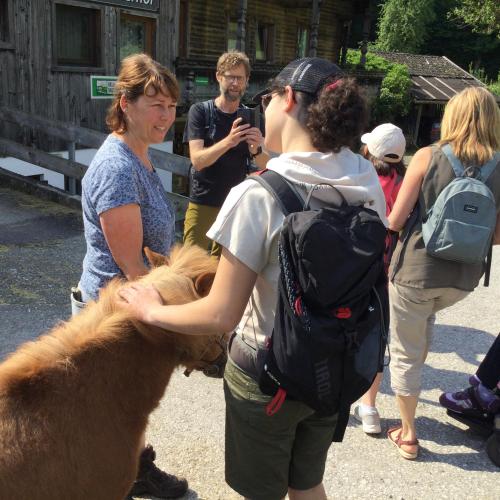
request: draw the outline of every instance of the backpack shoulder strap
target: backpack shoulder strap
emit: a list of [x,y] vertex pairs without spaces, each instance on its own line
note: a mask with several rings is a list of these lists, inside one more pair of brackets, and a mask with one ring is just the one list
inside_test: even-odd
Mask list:
[[[441,148],[443,152],[447,157],[454,171],[456,178],[464,174],[465,170],[462,164],[453,152],[450,144],[446,144]],[[488,162],[481,166],[479,170],[480,174],[481,180],[485,183],[489,177],[495,170],[497,166],[500,161],[500,153],[496,152],[493,156]]]
[[480,171],[481,177],[484,183],[485,182],[486,182],[489,177],[495,170],[497,166],[500,162],[500,152],[496,152],[493,156],[488,162],[481,166]]
[[205,115],[205,127],[207,131],[206,136],[209,140],[213,141],[215,134],[215,107],[213,98],[203,102],[203,106]]
[[253,179],[263,186],[274,198],[284,215],[286,216],[290,213],[303,211],[304,202],[293,186],[281,175],[274,171],[268,170],[264,170],[261,174],[252,176],[249,178]]
[[445,144],[441,148],[451,165],[453,170],[456,177],[460,177],[464,174],[465,170],[461,162],[455,155],[450,144]]

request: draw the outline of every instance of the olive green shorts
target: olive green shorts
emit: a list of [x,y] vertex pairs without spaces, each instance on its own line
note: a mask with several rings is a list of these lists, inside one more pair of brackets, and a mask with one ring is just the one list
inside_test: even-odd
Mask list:
[[254,500],[277,500],[286,496],[289,487],[299,490],[305,490],[315,487],[322,482],[328,450],[331,443],[338,416],[320,417],[311,408],[300,402],[286,399],[280,410],[272,416],[266,416],[265,407],[272,398],[263,394],[259,389],[257,383],[229,359],[226,366],[224,378],[224,388],[226,404],[225,457],[225,470],[226,480],[230,487],[241,495]]
[[208,251],[211,256],[220,257],[222,248],[219,244],[209,239],[206,234],[215,221],[221,207],[215,207],[189,202],[187,210],[185,215],[183,240],[185,245],[197,245]]

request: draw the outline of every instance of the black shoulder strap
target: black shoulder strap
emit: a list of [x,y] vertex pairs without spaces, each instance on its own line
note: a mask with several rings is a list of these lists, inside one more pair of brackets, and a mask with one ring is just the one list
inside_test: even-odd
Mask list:
[[215,131],[215,110],[214,101],[215,100],[211,99],[203,102],[203,106],[205,115],[205,122],[206,136],[210,141],[214,141]]
[[261,174],[252,176],[250,178],[258,182],[273,196],[284,215],[286,216],[290,213],[303,211],[304,202],[293,186],[282,176],[275,171],[265,170]]

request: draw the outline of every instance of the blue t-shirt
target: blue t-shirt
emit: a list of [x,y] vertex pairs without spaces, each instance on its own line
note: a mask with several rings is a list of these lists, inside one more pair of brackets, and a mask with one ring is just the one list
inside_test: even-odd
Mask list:
[[[95,155],[82,181],[82,205],[85,235],[87,250],[83,263],[83,271],[80,281],[80,287],[84,295],[97,300],[99,289],[115,276],[123,274],[113,258],[101,228],[99,216],[109,209],[129,204],[136,204],[140,206],[143,231],[143,247],[147,246],[154,251],[166,255],[174,241],[174,211],[167,197],[157,173],[147,169],[129,147],[122,141],[110,134]],[[148,262],[143,254],[145,263]]]

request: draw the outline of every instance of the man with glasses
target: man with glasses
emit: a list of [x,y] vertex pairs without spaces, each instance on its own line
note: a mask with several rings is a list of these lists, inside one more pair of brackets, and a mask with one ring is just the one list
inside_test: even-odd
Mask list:
[[190,173],[190,200],[186,214],[184,228],[184,243],[198,245],[215,256],[220,256],[220,246],[207,238],[206,233],[213,223],[230,189],[244,180],[248,172],[248,166],[253,158],[259,167],[264,167],[267,159],[262,152],[263,137],[259,127],[252,127],[237,117],[237,110],[242,107],[241,100],[247,87],[250,73],[250,64],[247,56],[240,52],[231,51],[221,55],[217,63],[216,76],[220,90],[220,95],[214,99],[194,104],[190,109],[184,133],[184,141],[189,143],[190,158],[192,165]]

